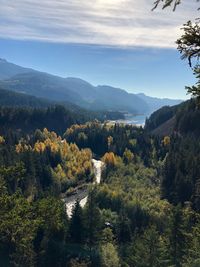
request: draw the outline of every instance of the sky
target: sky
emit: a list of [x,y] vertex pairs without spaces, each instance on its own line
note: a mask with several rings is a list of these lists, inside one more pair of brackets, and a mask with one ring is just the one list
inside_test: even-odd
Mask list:
[[195,81],[187,62],[180,60],[180,55],[176,49],[175,40],[182,34],[180,29],[185,22],[198,16],[197,10],[198,6],[195,0],[185,0],[174,13],[169,9],[163,11],[159,8],[152,12],[153,0],[42,0],[0,0],[0,58],[4,58],[13,63],[58,75],[64,77],[78,77],[86,80],[94,85],[105,84],[122,88],[135,93],[142,92],[148,95],[160,97],[179,98],[183,99],[187,98],[185,85],[192,85]]

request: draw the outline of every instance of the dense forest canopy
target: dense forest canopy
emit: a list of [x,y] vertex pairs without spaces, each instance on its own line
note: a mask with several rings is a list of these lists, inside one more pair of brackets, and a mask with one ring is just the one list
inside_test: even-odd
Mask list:
[[90,112],[86,110],[80,108],[68,109],[61,105],[54,105],[39,107],[34,106],[30,107],[17,105],[16,107],[12,107],[11,104],[7,105],[0,106],[0,126],[1,124],[0,133],[2,134],[8,132],[8,130],[15,130],[18,135],[22,135],[28,133],[33,133],[37,129],[41,129],[47,128],[50,130],[55,131],[59,134],[63,134],[67,128],[74,124],[79,123],[85,123],[91,120],[97,119],[100,121],[108,120],[123,119],[124,115],[119,112],[108,111],[96,112]]
[[[121,124],[102,123],[97,120],[80,124],[69,125],[63,136],[46,129],[35,131],[32,124],[32,130],[23,135],[16,134],[15,126],[0,136],[0,201],[1,205],[0,218],[0,260],[1,266],[51,266],[92,267],[101,266],[126,267],[131,266],[145,267],[175,266],[179,267],[198,266],[200,259],[200,221],[199,212],[200,208],[199,191],[200,141],[198,135],[193,135],[194,129],[187,131],[188,108],[191,114],[189,120],[195,124],[196,104],[192,101],[170,109],[165,107],[150,118],[151,125],[144,128]],[[171,116],[181,117],[182,123],[187,128],[181,127],[169,136],[159,136],[151,133],[153,128],[169,118]],[[87,204],[83,207],[77,201],[72,211],[71,218],[67,216],[64,199],[77,193],[82,188],[88,191]],[[104,162],[100,185],[93,184],[95,177],[94,167],[92,161],[94,156]]]

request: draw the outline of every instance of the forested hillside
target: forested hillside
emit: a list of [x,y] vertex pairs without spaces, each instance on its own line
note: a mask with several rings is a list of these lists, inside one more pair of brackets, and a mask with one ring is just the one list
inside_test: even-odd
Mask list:
[[[147,119],[145,127],[148,131],[152,131],[153,133],[161,135],[165,135],[167,130],[168,134],[172,134],[176,132],[182,135],[188,134],[197,135],[197,137],[200,133],[200,113],[198,105],[198,101],[195,99],[191,99],[191,100],[184,102],[179,105],[173,106],[172,107],[166,106],[158,110],[151,115],[149,119]],[[169,129],[169,124],[170,126],[170,132]]]
[[146,124],[146,130],[151,132],[154,136],[164,136],[168,131],[171,123],[170,134],[167,138],[170,143],[170,148],[168,153],[166,159],[163,171],[163,178],[161,186],[163,197],[167,199],[174,204],[183,203],[188,202],[192,204],[193,208],[199,211],[200,210],[199,193],[199,175],[200,171],[199,167],[200,159],[199,157],[200,153],[200,112],[197,98],[196,98],[174,107],[165,107],[151,115]]
[[55,103],[47,100],[28,95],[21,93],[14,92],[0,88],[0,104],[1,106],[20,107],[40,108],[43,108],[48,107],[52,105],[55,105]]
[[[8,133],[9,130],[15,130],[16,135],[22,136],[28,133],[33,133],[37,129],[44,129],[45,127],[60,134],[64,133],[67,127],[77,123],[84,123],[91,120],[97,119],[103,121],[106,119],[110,120],[123,119],[124,117],[122,113],[118,112],[89,112],[83,109],[78,108],[75,106],[69,108],[71,109],[67,109],[63,106],[59,105],[47,105],[47,107],[43,106],[39,108],[35,108],[35,99],[33,103],[34,108],[32,108],[19,104],[23,102],[23,98],[19,98],[20,103],[17,103],[17,107],[12,107],[6,103],[2,106],[0,106],[0,134]],[[40,105],[40,102],[37,103]]]

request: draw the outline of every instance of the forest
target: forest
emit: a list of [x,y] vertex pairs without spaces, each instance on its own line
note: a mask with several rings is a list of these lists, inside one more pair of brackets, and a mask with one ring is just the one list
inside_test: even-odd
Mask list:
[[[68,114],[63,115],[62,129],[58,128],[51,113],[48,128],[41,124],[28,123],[23,125],[19,122],[24,120],[24,112],[15,108],[1,108],[0,166],[0,266],[41,267],[45,266],[72,267],[158,267],[162,266],[189,267],[200,266],[200,177],[200,153],[199,124],[197,120],[199,116],[196,101],[192,100],[173,108],[164,108],[152,115],[144,128],[123,124],[112,124],[95,120],[88,122],[84,120],[70,121]],[[71,218],[67,216],[63,196],[67,197],[81,187],[86,187],[88,191],[88,200],[83,208],[77,200],[73,209]],[[153,130],[172,118],[176,117],[172,135],[156,135]],[[100,185],[94,184],[94,168],[92,162],[92,157],[104,162]],[[52,110],[42,110],[45,122],[49,112],[56,112]],[[29,121],[36,111],[30,111],[27,116]]]
[[22,102],[17,102],[16,106],[11,104],[13,100],[13,96],[9,102],[3,105],[0,104],[0,126],[1,124],[0,132],[1,134],[8,133],[10,130],[18,133],[18,136],[26,134],[32,134],[35,130],[40,129],[48,128],[49,130],[56,131],[57,133],[62,135],[66,130],[66,129],[74,124],[80,124],[88,121],[97,119],[100,121],[122,119],[124,118],[124,114],[120,112],[110,111],[100,111],[94,112],[83,109],[74,105],[68,106],[67,109],[64,105],[52,104],[45,106],[41,106],[37,107],[34,101],[33,107],[27,106]]

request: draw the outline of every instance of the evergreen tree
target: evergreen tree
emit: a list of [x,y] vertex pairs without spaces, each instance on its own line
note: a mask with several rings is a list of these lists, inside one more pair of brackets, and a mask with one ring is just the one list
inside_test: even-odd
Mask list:
[[89,247],[89,248],[91,252],[93,248],[94,250],[96,246],[97,245],[100,238],[101,220],[99,208],[96,206],[95,201],[95,196],[96,194],[95,189],[93,189],[89,192],[87,204],[85,212],[85,219],[86,235],[87,243]]
[[83,217],[82,209],[78,201],[77,201],[72,212],[72,216],[70,221],[69,232],[70,239],[72,243],[81,244],[82,244],[84,236],[84,232]]

